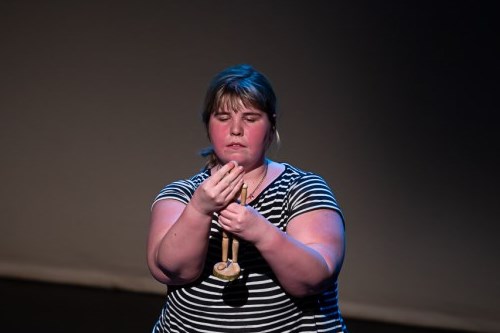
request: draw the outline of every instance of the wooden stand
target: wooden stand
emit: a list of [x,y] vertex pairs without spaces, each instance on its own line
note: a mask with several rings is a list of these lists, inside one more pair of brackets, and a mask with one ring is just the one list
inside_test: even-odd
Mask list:
[[[239,242],[237,238],[233,236],[232,239],[232,259],[228,259],[228,252],[230,236],[223,230],[222,247],[222,261],[214,265],[213,272],[214,276],[224,280],[232,281],[238,278],[241,270],[238,261]],[[246,205],[247,189],[248,188],[247,184],[243,184],[241,192],[241,199],[240,201],[241,205]]]

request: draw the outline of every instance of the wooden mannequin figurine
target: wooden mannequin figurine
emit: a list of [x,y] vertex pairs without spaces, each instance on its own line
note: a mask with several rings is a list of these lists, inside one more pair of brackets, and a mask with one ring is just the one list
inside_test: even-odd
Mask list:
[[[214,276],[218,277],[218,278],[230,281],[237,279],[239,275],[241,270],[238,262],[238,258],[239,242],[237,238],[233,236],[232,239],[232,260],[228,259],[229,236],[227,232],[223,231],[222,236],[222,261],[214,265],[213,272]],[[241,196],[240,205],[246,205],[247,189],[248,188],[247,184],[243,184],[241,192]]]

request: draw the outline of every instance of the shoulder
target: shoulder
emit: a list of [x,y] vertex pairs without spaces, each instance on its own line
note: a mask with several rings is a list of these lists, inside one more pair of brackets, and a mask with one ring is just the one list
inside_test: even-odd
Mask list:
[[333,191],[325,179],[317,173],[304,170],[289,164],[285,164],[285,170],[283,174],[284,179],[288,179],[288,187],[289,201],[292,212],[292,217],[309,211],[320,209],[331,209],[337,211],[342,217],[342,213]]
[[174,199],[182,202],[186,204],[191,198],[194,192],[197,188],[205,179],[209,177],[208,171],[204,170],[187,179],[181,179],[168,184],[162,188],[154,200],[153,205],[157,202],[161,200],[168,199]]
[[195,190],[205,179],[209,177],[209,172],[204,170],[187,179],[183,179],[175,181],[165,186],[162,190],[163,191],[170,189],[176,188],[181,189],[190,189]]
[[332,190],[325,179],[315,172],[307,171],[287,163],[279,163],[282,165],[283,169],[277,180],[278,186],[286,188],[291,200],[304,199],[311,196],[326,196],[330,197],[334,200],[334,195]]
[[284,171],[282,175],[285,178],[289,179],[291,186],[311,186],[315,185],[328,186],[326,182],[323,177],[316,173],[309,171],[307,171],[287,163],[281,163],[284,167]]

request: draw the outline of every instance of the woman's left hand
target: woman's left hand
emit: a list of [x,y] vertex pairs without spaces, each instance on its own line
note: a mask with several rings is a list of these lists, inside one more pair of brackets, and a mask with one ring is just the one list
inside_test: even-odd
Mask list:
[[246,205],[244,206],[235,202],[230,204],[224,209],[219,212],[219,222],[223,229],[239,238],[247,241],[253,243],[257,242],[263,234],[266,226],[269,223],[258,211],[251,207]]

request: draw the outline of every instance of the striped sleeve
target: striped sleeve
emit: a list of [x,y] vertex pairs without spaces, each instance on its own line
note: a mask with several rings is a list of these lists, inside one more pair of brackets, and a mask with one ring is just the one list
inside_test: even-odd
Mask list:
[[164,187],[155,198],[152,207],[157,202],[161,200],[169,199],[173,199],[181,202],[187,204],[190,200],[195,190],[195,185],[191,181],[187,180],[180,180],[172,183]]
[[323,178],[313,173],[308,173],[301,176],[292,186],[290,200],[290,219],[298,215],[311,211],[319,209],[331,209],[337,211],[343,220],[343,214],[331,189]]
[[208,171],[204,170],[199,173],[188,179],[183,180],[179,180],[169,184],[162,189],[156,197],[153,202],[152,207],[157,202],[161,200],[169,199],[173,199],[181,202],[187,204],[191,199],[197,187],[209,176]]

